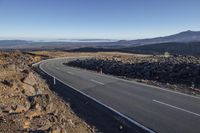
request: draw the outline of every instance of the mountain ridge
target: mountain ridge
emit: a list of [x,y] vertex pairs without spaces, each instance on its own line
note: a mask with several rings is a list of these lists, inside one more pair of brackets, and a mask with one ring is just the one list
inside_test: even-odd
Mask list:
[[[185,43],[196,42],[200,42],[200,31],[193,31],[190,30],[186,31],[171,35],[167,36],[152,38],[143,39],[129,40],[122,40],[111,42],[109,39],[106,43],[105,40],[103,42],[99,41],[95,42],[84,42],[86,41],[80,42],[73,42],[55,41],[38,41],[18,40],[0,40],[0,49],[60,49],[70,49],[82,47],[91,47],[110,48],[117,47],[121,48],[128,47],[133,47],[147,45],[153,44],[170,43]],[[88,41],[88,39],[85,40]]]
[[128,41],[124,40],[120,40],[119,43],[125,43],[122,45],[129,46],[134,46],[143,45],[154,44],[161,43],[178,42],[186,43],[191,42],[200,42],[200,31],[196,31],[186,30],[188,31],[184,31],[176,34],[160,37],[151,38],[141,39],[132,40]]

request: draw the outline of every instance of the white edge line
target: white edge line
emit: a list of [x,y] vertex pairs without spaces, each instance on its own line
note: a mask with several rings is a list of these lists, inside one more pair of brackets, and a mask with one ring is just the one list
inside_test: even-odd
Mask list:
[[[155,86],[142,83],[136,82],[138,81],[127,80],[120,78],[112,76],[113,75],[103,74],[96,73],[94,72],[89,70],[76,68],[77,69],[80,70],[84,70],[90,72],[94,74],[103,76],[106,77],[104,76],[118,80],[124,81],[125,82],[134,83],[136,84],[145,86],[160,90],[166,91],[168,92],[177,94],[190,97],[198,99],[200,99],[200,97],[191,95],[176,91],[170,90],[166,88],[163,88]],[[49,59],[38,62],[32,65],[32,66],[36,66],[42,62],[44,62],[52,60],[66,59],[75,58],[89,58],[87,57],[91,58],[91,56],[82,56],[78,57],[64,57]],[[76,69],[72,67],[71,67],[71,68]]]
[[175,109],[180,110],[184,112],[186,112],[190,114],[196,115],[196,116],[200,117],[200,114],[194,112],[181,108],[168,104],[157,100],[153,100],[154,102],[167,106]]
[[[128,117],[116,110],[108,106],[94,98],[88,95],[83,92],[82,92],[79,90],[68,84],[57,78],[56,79],[62,83],[78,92],[83,95],[91,99],[101,105],[109,109],[117,114],[131,122],[144,130],[145,130],[150,133],[155,133],[155,132],[139,123],[132,119]],[[53,76],[47,72],[41,67],[41,63],[39,63],[39,68],[44,72],[50,76],[53,77],[55,76]]]

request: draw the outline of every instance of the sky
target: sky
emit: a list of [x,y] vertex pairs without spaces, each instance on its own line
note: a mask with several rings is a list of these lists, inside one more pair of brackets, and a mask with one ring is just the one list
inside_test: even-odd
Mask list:
[[148,38],[168,35],[187,30],[192,30],[196,31],[200,30],[200,0],[0,0],[0,38],[3,39],[131,39]]

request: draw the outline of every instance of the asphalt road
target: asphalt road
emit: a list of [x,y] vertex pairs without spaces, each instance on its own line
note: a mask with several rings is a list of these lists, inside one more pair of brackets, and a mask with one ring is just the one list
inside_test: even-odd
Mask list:
[[146,129],[146,130],[153,131],[161,133],[200,133],[200,98],[160,88],[137,83],[133,81],[128,81],[113,77],[88,71],[70,67],[64,65],[61,63],[66,62],[67,59],[59,59],[55,60],[51,60],[40,63],[40,68],[44,71],[53,76],[57,79],[63,82],[72,88],[90,97],[108,107],[116,111],[131,121]]

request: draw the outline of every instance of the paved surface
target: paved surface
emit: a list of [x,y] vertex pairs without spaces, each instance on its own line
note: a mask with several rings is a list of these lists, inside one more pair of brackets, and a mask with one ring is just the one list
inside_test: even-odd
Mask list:
[[66,61],[66,59],[60,59],[56,60],[52,60],[40,63],[41,68],[61,81],[74,88],[93,98],[115,110],[119,112],[130,119],[139,123],[145,127],[159,133],[200,133],[200,98],[187,95],[159,88],[141,84],[135,82],[122,80],[111,76],[107,76],[103,74],[99,74],[83,70],[65,66],[61,63]]

